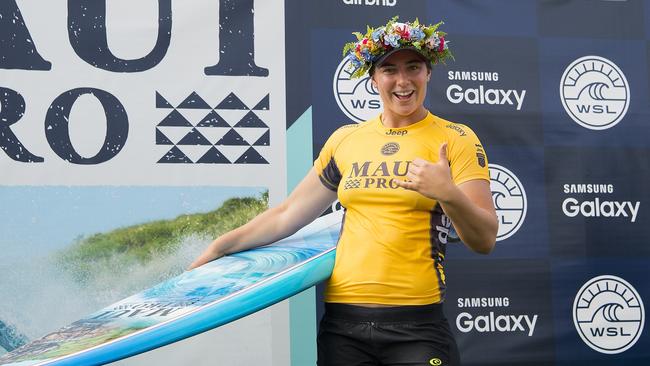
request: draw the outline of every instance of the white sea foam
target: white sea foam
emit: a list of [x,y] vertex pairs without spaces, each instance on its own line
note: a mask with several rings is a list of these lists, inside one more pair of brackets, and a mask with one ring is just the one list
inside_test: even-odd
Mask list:
[[128,261],[122,256],[118,255],[104,260],[93,266],[92,276],[82,283],[73,279],[69,270],[78,266],[74,263],[66,263],[66,271],[58,265],[52,256],[44,258],[25,257],[21,259],[12,258],[11,264],[0,259],[0,272],[2,276],[0,283],[0,319],[10,325],[14,326],[18,332],[33,340],[128,296],[181,273],[207,245],[211,239],[201,237],[191,236],[182,240],[178,250],[170,254],[153,253],[154,259],[144,264],[133,260]]

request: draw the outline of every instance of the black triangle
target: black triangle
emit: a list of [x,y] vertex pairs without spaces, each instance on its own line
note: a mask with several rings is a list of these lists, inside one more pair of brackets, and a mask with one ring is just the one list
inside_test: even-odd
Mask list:
[[268,94],[252,109],[255,110],[269,110],[270,106],[269,101],[269,94]]
[[210,105],[203,100],[196,92],[192,92],[177,108],[190,109],[211,109]]
[[234,146],[248,146],[249,144],[245,141],[243,137],[237,133],[234,129],[232,129],[226,133],[215,145]]
[[156,108],[169,108],[169,109],[173,108],[171,104],[160,94],[156,91]]
[[215,109],[220,109],[241,110],[249,110],[249,109],[235,94],[231,92],[230,94],[215,107]]
[[167,152],[166,155],[161,158],[157,163],[192,163],[191,159],[190,159],[177,147],[175,146]]
[[197,125],[197,127],[232,127],[215,111],[213,110],[207,114]]
[[269,146],[270,144],[270,130],[268,130],[252,145],[255,146]]
[[194,128],[180,140],[177,145],[212,145],[208,139],[203,135],[195,128]]
[[234,127],[269,127],[253,112],[251,111],[245,115]]
[[235,161],[235,164],[268,164],[268,163],[255,149],[251,147],[242,155]]
[[155,144],[158,145],[174,145],[172,141],[157,128],[156,129],[156,139]]
[[156,126],[175,126],[192,127],[192,124],[176,110],[174,110],[166,117]]
[[213,146],[196,162],[199,163],[203,163],[230,164],[230,161],[218,150]]

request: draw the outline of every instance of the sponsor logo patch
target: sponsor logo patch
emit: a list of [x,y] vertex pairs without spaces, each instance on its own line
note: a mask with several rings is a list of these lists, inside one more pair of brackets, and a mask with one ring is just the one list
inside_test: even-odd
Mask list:
[[382,154],[386,156],[392,155],[398,152],[400,148],[399,144],[394,142],[389,142],[382,146],[381,151]]

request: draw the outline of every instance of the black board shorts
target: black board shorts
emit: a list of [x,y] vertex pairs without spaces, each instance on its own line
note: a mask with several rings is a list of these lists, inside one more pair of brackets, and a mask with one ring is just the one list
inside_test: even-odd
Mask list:
[[344,304],[326,303],[318,334],[318,366],[420,365],[431,366],[460,366],[460,357],[456,343],[442,309],[442,304],[372,308]]

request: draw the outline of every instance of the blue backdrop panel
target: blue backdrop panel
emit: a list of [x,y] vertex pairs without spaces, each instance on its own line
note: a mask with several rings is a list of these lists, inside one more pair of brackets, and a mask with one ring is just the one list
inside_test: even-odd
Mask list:
[[[456,60],[434,68],[425,104],[432,112],[444,118],[469,125],[479,136],[494,168],[491,175],[493,192],[516,181],[525,192],[525,203],[515,195],[495,194],[509,199],[510,206],[494,198],[502,228],[510,233],[499,240],[491,256],[474,255],[460,243],[449,244],[447,259],[447,315],[459,341],[465,365],[586,365],[601,361],[609,364],[646,365],[650,360],[647,328],[635,339],[628,338],[626,327],[645,323],[645,314],[637,320],[626,299],[611,291],[596,316],[603,316],[610,328],[589,328],[596,336],[595,344],[629,343],[612,355],[606,348],[593,347],[573,322],[574,313],[586,311],[573,303],[584,286],[586,293],[620,280],[631,285],[625,294],[638,293],[640,302],[650,299],[647,271],[650,261],[647,183],[650,179],[650,1],[587,0],[493,1],[468,0],[458,1],[355,0],[319,1],[307,6],[291,0],[302,12],[287,18],[287,24],[303,26],[287,33],[287,45],[308,41],[309,48],[287,47],[288,57],[304,61],[287,80],[300,80],[304,89],[288,87],[288,101],[300,100],[313,108],[313,149],[315,156],[331,133],[341,125],[358,122],[360,116],[379,113],[378,96],[365,79],[353,84],[341,78],[341,47],[355,38],[350,32],[364,30],[366,25],[381,25],[395,14],[408,21],[416,17],[428,24],[442,19]],[[519,331],[467,331],[468,316],[490,315],[537,316],[536,330],[529,336]],[[524,217],[519,227],[512,222],[518,216]],[[492,303],[508,298],[507,306]],[[469,307],[459,302],[469,298]],[[346,97],[355,102],[341,103]],[[491,298],[492,305],[481,302]]]

